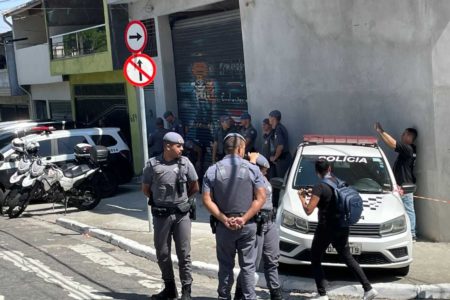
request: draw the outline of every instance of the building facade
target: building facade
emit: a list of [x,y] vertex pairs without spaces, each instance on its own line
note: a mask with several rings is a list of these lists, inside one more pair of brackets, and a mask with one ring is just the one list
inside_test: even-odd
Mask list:
[[[236,116],[247,109],[259,130],[262,119],[274,108],[282,112],[282,122],[288,127],[292,153],[305,134],[374,135],[373,123],[379,121],[397,138],[406,127],[415,127],[419,130],[417,172],[418,184],[417,195],[442,201],[431,201],[417,197],[416,202],[419,235],[437,241],[450,241],[450,209],[449,202],[450,186],[447,181],[450,176],[450,136],[444,132],[449,126],[450,61],[447,54],[450,46],[450,3],[444,0],[428,1],[348,0],[338,1],[314,0],[247,0],[233,1],[193,0],[162,1],[154,0],[108,0],[109,5],[128,3],[129,18],[141,20],[155,19],[158,73],[154,85],[156,115],[160,116],[167,109],[174,110],[189,127],[188,137],[202,139],[207,142],[212,129],[217,127],[216,117],[223,112]],[[385,149],[392,163],[395,158],[395,152]]]

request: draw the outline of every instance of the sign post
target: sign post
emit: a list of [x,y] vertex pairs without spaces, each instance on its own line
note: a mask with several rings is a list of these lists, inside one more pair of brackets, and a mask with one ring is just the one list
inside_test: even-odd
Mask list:
[[[127,47],[132,54],[126,61],[123,67],[124,74],[127,81],[136,87],[136,92],[138,99],[138,107],[140,111],[141,126],[144,162],[148,160],[149,156],[148,153],[147,132],[145,108],[145,97],[143,87],[152,83],[156,75],[156,65],[152,58],[147,55],[141,53],[147,45],[147,31],[145,26],[141,21],[133,20],[127,26],[125,32],[125,39]],[[149,232],[153,232],[151,209],[147,209],[149,225]]]

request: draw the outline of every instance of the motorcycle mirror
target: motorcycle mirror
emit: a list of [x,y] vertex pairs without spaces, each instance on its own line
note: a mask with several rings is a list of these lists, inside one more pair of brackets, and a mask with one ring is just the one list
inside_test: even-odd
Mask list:
[[4,157],[2,153],[0,153],[0,167],[3,165],[4,161]]

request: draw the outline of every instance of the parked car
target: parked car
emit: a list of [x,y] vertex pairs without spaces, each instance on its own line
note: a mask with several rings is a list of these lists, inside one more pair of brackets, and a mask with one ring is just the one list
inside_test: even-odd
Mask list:
[[[314,162],[320,158],[328,160],[331,164],[334,175],[343,180],[359,192],[364,202],[364,209],[361,219],[354,225],[350,227],[350,249],[356,260],[365,268],[390,268],[400,275],[406,275],[413,259],[412,252],[412,239],[409,220],[400,197],[393,173],[383,151],[377,144],[377,138],[371,137],[310,136],[305,136],[304,141],[298,147],[293,164],[285,179],[275,178],[271,180],[274,187],[280,189],[280,203],[277,213],[277,225],[279,226],[281,255],[280,262],[287,264],[310,264],[311,247],[314,233],[318,223],[317,209],[308,217],[304,211],[296,192],[301,188],[309,188],[318,183],[318,178],[315,172]],[[323,258],[323,264],[330,266],[343,266],[334,248],[330,244]]]
[[[87,143],[94,146],[98,145],[107,147],[110,153],[108,168],[105,172],[109,184],[103,186],[102,196],[104,197],[113,195],[117,191],[117,186],[130,181],[133,175],[130,149],[123,140],[120,134],[120,128],[89,128],[52,131],[40,126],[41,134],[32,134],[22,137],[25,143],[32,142],[38,142],[40,146],[38,155],[42,157],[47,161],[61,166],[75,161],[74,146],[80,143]],[[0,153],[4,156],[4,162],[0,169],[0,189],[4,189],[6,185],[5,181],[9,180],[10,176],[14,173],[17,167],[17,162],[15,159],[14,151],[9,143],[0,149]]]
[[8,145],[11,141],[13,139],[17,137],[22,137],[34,133],[37,129],[39,132],[39,127],[44,126],[52,127],[57,130],[72,129],[76,127],[75,122],[71,121],[67,121],[47,120],[21,120],[17,121],[0,122],[0,149],[1,149]]

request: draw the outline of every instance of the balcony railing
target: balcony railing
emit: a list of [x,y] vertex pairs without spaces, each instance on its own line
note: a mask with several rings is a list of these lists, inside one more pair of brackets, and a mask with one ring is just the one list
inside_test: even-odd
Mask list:
[[50,38],[52,53],[52,59],[75,57],[108,51],[107,46],[106,29],[104,24],[103,24],[81,30],[54,36]]

